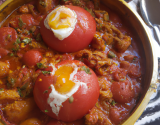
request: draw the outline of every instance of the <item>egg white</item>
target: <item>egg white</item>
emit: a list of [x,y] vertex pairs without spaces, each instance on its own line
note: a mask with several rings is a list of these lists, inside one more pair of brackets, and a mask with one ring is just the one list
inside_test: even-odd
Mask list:
[[[71,91],[66,94],[61,94],[56,91],[54,86],[52,84],[51,87],[52,91],[51,92],[49,95],[48,99],[47,100],[48,104],[51,106],[52,110],[53,113],[56,114],[57,117],[61,108],[62,107],[63,107],[62,103],[64,102],[75,93],[76,93],[80,86],[82,86],[86,88],[87,88],[87,83],[82,82],[78,80],[75,76],[76,72],[77,74],[78,69],[77,65],[73,63],[69,65],[70,67],[71,65],[74,69],[74,70],[70,75],[70,76],[69,80],[73,81],[75,84],[75,85],[71,90]],[[53,68],[53,70],[51,74],[54,75],[56,70],[60,68],[62,66],[60,66],[57,68],[51,64],[50,66],[54,67]],[[87,93],[86,92],[85,90],[87,89],[84,89],[83,94]]]
[[[76,13],[72,10],[64,6],[61,6],[57,8],[50,12],[44,21],[44,24],[47,29],[49,29],[54,33],[55,37],[56,37],[60,40],[62,40],[66,38],[74,31],[76,23],[77,23],[77,17]],[[56,12],[56,14],[54,18],[52,20],[56,19],[56,17],[60,15],[61,12],[65,13],[71,16],[72,17],[68,17],[69,23],[70,21],[71,26],[67,28],[58,29],[54,29],[50,27],[48,23],[49,21],[50,16],[54,13]],[[61,23],[65,22],[65,19],[60,21],[63,22]]]

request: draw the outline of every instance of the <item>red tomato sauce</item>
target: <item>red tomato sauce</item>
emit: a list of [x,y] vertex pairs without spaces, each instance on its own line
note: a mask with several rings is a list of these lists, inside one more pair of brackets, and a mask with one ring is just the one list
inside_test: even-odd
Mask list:
[[[138,50],[141,46],[138,38],[128,23],[112,10],[103,6],[100,9],[98,0],[93,2],[92,0],[84,1],[86,0],[76,0],[71,2],[71,0],[46,0],[44,1],[38,0],[22,6],[15,10],[15,11],[4,23],[0,30],[0,123],[10,125],[23,125],[27,124],[46,125],[90,125],[101,125],[105,124],[110,125],[117,125],[121,123],[129,117],[133,109],[136,105],[136,102],[140,96],[144,71],[142,64],[145,65],[143,53],[143,50]],[[82,62],[94,71],[98,78],[99,86],[100,87],[99,98],[94,107],[88,111],[88,113],[81,119],[71,122],[65,122],[54,119],[42,112],[35,103],[33,96],[33,91],[36,80],[40,73],[47,70],[51,62],[56,64],[65,60],[78,60]],[[89,46],[79,51],[72,53],[61,53],[51,49],[44,43],[40,33],[40,22],[45,15],[54,7],[59,4],[64,5],[72,5],[79,6],[87,10],[94,18],[96,22],[96,32]],[[88,101],[85,106],[90,105]]]

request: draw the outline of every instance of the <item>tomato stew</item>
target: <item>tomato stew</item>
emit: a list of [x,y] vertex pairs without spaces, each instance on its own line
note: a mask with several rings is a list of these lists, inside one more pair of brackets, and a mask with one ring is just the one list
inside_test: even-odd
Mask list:
[[[117,125],[129,117],[131,112],[135,106],[140,95],[143,70],[142,69],[142,55],[138,50],[137,41],[132,31],[117,14],[108,8],[102,7],[100,10],[100,4],[99,0],[37,0],[17,8],[11,16],[11,19],[6,21],[0,29],[0,123],[8,125],[25,125],[29,124],[44,125],[53,125],[51,124],[62,125]],[[99,98],[95,105],[82,119],[72,122],[67,123],[53,119],[45,114],[39,109],[34,101],[33,94],[33,90],[35,82],[40,73],[45,71],[51,62],[55,64],[65,60],[78,60],[82,62],[94,71],[98,78],[99,85],[100,89]],[[96,22],[96,32],[90,45],[84,49],[73,53],[60,53],[51,49],[46,45],[44,43],[40,33],[40,22],[45,15],[53,8],[59,5],[72,5],[79,6],[91,13]],[[85,105],[90,105],[88,101]]]

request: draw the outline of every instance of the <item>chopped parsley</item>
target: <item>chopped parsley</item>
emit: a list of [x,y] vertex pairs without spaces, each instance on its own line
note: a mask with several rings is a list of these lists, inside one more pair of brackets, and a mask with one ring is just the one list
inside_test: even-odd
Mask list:
[[46,113],[50,111],[46,110],[44,110],[45,113],[46,111]]
[[46,90],[42,93],[45,94],[43,93],[48,93],[48,90]]
[[112,99],[111,105],[114,106],[115,106],[116,102],[113,100]]
[[40,69],[43,68],[47,68],[41,63],[37,63],[37,67]]
[[19,39],[17,37],[15,44],[17,44],[21,43]]
[[48,89],[51,89],[51,86],[49,86]]
[[41,71],[44,75],[49,74],[50,74],[50,71]]
[[136,57],[135,58],[134,56],[133,61],[136,61]]
[[14,78],[11,78],[10,81],[13,85],[15,82]]
[[10,39],[11,37],[11,35],[9,33],[7,36],[7,39]]
[[116,56],[116,54],[114,52],[110,51],[108,53],[108,57],[113,58],[117,57]]
[[10,56],[14,56],[14,54],[12,53],[10,53]]
[[105,21],[109,21],[109,17],[108,13],[105,13],[104,15],[104,19]]
[[86,66],[82,66],[81,69],[82,71],[83,69],[86,73],[91,75],[90,69],[85,67]]
[[18,88],[18,92],[21,98],[22,96],[23,98],[23,95],[20,88],[19,90]]
[[15,52],[19,50],[19,46],[15,48],[11,48],[13,49],[11,50]]
[[41,34],[39,32],[36,37],[36,41],[40,41],[41,39]]
[[74,99],[72,95],[70,98],[69,96],[69,103],[73,103]]
[[31,33],[32,35],[33,32],[30,28],[29,33]]
[[25,25],[27,24],[23,22],[21,18],[19,18],[19,23],[18,24],[20,28],[24,27],[22,26]]
[[25,45],[30,43],[32,40],[31,38],[26,38],[21,41],[24,43],[25,43]]

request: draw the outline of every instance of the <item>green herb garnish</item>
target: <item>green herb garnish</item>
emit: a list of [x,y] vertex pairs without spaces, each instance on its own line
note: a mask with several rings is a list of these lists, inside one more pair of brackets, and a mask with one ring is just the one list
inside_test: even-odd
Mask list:
[[36,41],[42,40],[41,39],[41,34],[39,32],[36,37]]
[[21,18],[19,18],[19,23],[18,24],[21,29],[23,25],[25,25],[27,24],[23,22]]
[[50,71],[41,71],[44,75],[49,74],[50,74]]
[[21,98],[22,96],[23,98],[23,95],[20,88],[19,90],[18,88],[18,92]]
[[46,90],[42,93],[45,94],[43,93],[48,93],[48,90]]
[[69,103],[73,103],[74,99],[72,95],[70,98],[69,96]]
[[16,81],[12,78],[11,77],[10,81],[13,85],[15,82]]
[[110,51],[109,50],[108,55],[110,58],[115,58],[116,56],[116,54],[114,52]]
[[82,66],[81,69],[82,71],[83,69],[86,73],[91,75],[90,69],[85,67],[86,66]]
[[14,54],[12,53],[10,53],[10,56],[14,56]]
[[24,43],[25,43],[25,45],[30,43],[32,40],[31,38],[26,38],[21,41]]
[[40,69],[43,68],[47,68],[41,63],[37,63],[37,67]]
[[18,44],[22,42],[18,39],[20,38],[17,38],[15,44]]
[[11,48],[13,49],[11,50],[15,52],[19,50],[19,46],[15,47],[17,48]]
[[45,113],[46,111],[46,113],[50,111],[46,110],[44,110]]
[[114,106],[115,106],[116,102],[113,100],[112,99],[111,105]]
[[133,60],[134,62],[136,59],[136,57],[134,57]]

